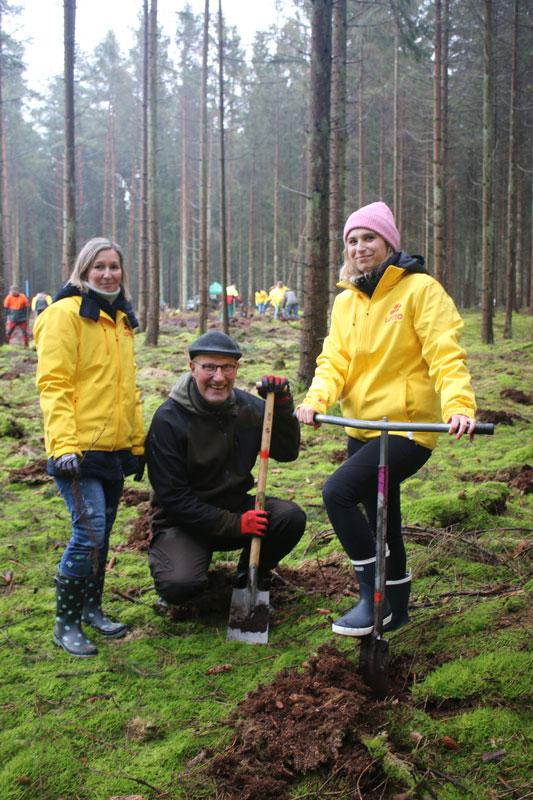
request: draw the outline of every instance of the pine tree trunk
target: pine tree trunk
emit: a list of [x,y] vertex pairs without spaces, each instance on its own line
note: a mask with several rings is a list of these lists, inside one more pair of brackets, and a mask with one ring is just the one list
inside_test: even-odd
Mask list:
[[[136,180],[136,171],[135,160],[132,165],[130,182],[129,187],[129,204],[128,217],[127,240],[127,258],[128,264],[133,265],[133,259],[135,236],[135,212],[137,199]],[[132,283],[135,283],[136,279],[132,271]]]
[[529,211],[530,221],[530,238],[529,261],[529,314],[533,316],[533,173],[531,174],[530,191],[530,207]]
[[75,57],[75,20],[76,4],[75,0],[64,0],[64,154],[63,197],[63,242],[62,265],[62,277],[65,281],[71,272],[76,258],[76,216],[75,147],[74,69]]
[[435,278],[442,283],[444,278],[442,254],[443,234],[443,210],[442,206],[443,188],[442,137],[442,0],[435,0],[434,49],[434,78],[433,82],[434,94],[433,127],[433,250],[434,272]]
[[328,262],[329,197],[328,191],[329,177],[330,88],[331,82],[331,44],[332,0],[312,0],[309,137],[307,148],[308,170],[308,187],[307,196],[304,298],[305,311],[301,333],[300,346],[299,379],[308,386],[313,377],[316,358],[320,352],[326,332],[328,300],[324,278],[324,267]]
[[[257,276],[254,266],[254,240],[253,236],[254,232],[254,198],[255,166],[255,152],[253,148],[251,158],[252,162],[250,176],[248,203],[248,305],[253,308],[254,300],[254,289],[265,289],[264,276]],[[259,285],[254,285],[254,281],[259,281]]]
[[443,0],[441,27],[441,129],[442,142],[441,151],[442,175],[442,223],[443,227],[442,234],[442,281],[447,290],[453,290],[453,284],[450,273],[453,261],[451,246],[453,240],[450,236],[449,224],[452,213],[452,205],[450,179],[448,173],[448,144],[449,138],[448,125],[449,111],[448,107],[449,93],[448,68],[449,56],[449,0]]
[[[180,308],[185,309],[188,295],[189,269],[189,211],[188,207],[189,191],[187,147],[188,137],[188,111],[186,99],[183,96],[181,112],[181,170],[180,193],[180,261],[179,304]],[[192,297],[195,293],[194,286],[191,286]]]
[[149,346],[157,346],[159,333],[160,285],[159,250],[157,183],[157,79],[158,55],[157,0],[151,0],[149,19],[149,39],[148,62],[149,87],[148,94],[148,199],[148,269],[149,289],[145,343]]
[[[3,301],[8,289],[6,278],[6,274],[4,254],[4,226],[3,203],[3,179],[4,165],[3,158],[0,162],[0,266],[0,299]],[[0,154],[3,150],[4,134],[3,76],[3,9],[0,3]],[[6,344],[6,337],[4,324],[0,324],[0,346]]]
[[330,174],[329,245],[329,306],[331,307],[335,297],[340,265],[342,260],[343,244],[341,233],[344,220],[345,207],[345,171],[346,149],[346,66],[347,44],[347,0],[334,0],[333,6],[331,96]]
[[399,155],[398,151],[399,131],[399,86],[400,82],[399,71],[399,56],[400,52],[399,31],[399,23],[396,19],[394,31],[394,55],[393,78],[393,142],[392,165],[392,204],[394,217],[397,217],[399,206]]
[[484,0],[484,35],[483,39],[484,53],[483,97],[483,148],[482,203],[482,341],[486,344],[494,344],[493,319],[494,271],[494,227],[493,204],[493,158],[494,124],[492,76],[493,66],[492,42],[493,32],[493,11],[492,0]]
[[117,205],[116,188],[117,182],[116,180],[117,168],[115,132],[115,111],[111,107],[110,132],[110,194],[111,216],[111,239],[116,242],[117,238],[117,215],[116,217]]
[[110,216],[109,211],[109,204],[110,192],[109,188],[110,180],[110,119],[108,114],[108,125],[106,130],[104,148],[103,190],[102,195],[102,234],[105,236],[109,236],[109,220]]
[[203,28],[202,67],[200,109],[200,177],[199,200],[199,292],[200,296],[199,323],[200,334],[206,332],[208,316],[208,293],[207,222],[208,178],[208,128],[207,105],[208,58],[209,36],[209,0],[205,0]]
[[276,124],[275,142],[274,163],[273,200],[273,266],[274,276],[277,281],[280,277],[279,252],[279,234],[280,226],[279,221],[280,207],[279,186],[280,164],[279,116],[279,104],[277,99],[275,103],[276,108],[275,112]]
[[512,338],[512,316],[515,305],[516,291],[515,283],[516,279],[515,262],[516,250],[516,123],[517,71],[517,50],[518,28],[518,0],[514,0],[512,49],[511,58],[511,77],[509,111],[508,175],[507,194],[507,221],[506,252],[505,301],[505,317],[503,337],[507,339]]
[[363,104],[364,86],[364,40],[361,36],[360,43],[360,59],[361,63],[360,70],[358,93],[357,129],[358,147],[358,207],[364,206],[365,184],[364,180],[365,158],[364,125],[364,108]]
[[523,196],[523,180],[519,173],[517,173],[516,188],[516,239],[515,262],[516,287],[515,300],[515,311],[518,313],[524,304],[525,300],[524,288],[526,283],[524,271],[523,244],[524,239],[522,206]]
[[12,229],[11,194],[9,188],[9,168],[7,151],[8,149],[7,132],[4,124],[2,142],[2,147],[0,155],[2,166],[2,204],[3,226],[4,248],[5,271],[10,284],[14,284],[12,242]]
[[385,117],[383,107],[381,105],[380,112],[379,143],[378,188],[378,197],[382,199],[385,195],[385,188],[384,190],[385,182]]
[[224,114],[224,82],[223,31],[222,2],[219,0],[218,13],[218,50],[219,72],[219,135],[220,171],[220,219],[221,241],[222,303],[223,327],[225,334],[229,332],[228,310],[226,300],[226,289],[228,282],[227,247],[226,204],[225,159]]
[[143,76],[142,99],[141,138],[141,160],[139,198],[139,230],[138,297],[139,327],[144,333],[147,323],[148,289],[148,215],[147,211],[148,199],[148,62],[149,40],[149,23],[148,0],[143,0]]

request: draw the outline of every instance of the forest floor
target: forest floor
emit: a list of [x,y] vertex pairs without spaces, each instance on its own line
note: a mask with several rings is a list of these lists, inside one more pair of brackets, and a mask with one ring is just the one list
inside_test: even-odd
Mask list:
[[[410,624],[389,636],[390,692],[384,699],[375,698],[358,673],[358,642],[331,634],[331,621],[353,603],[358,589],[322,506],[321,485],[344,457],[345,435],[341,427],[304,428],[301,457],[292,464],[269,464],[268,492],[301,503],[308,516],[307,534],[279,568],[271,594],[273,608],[267,645],[254,646],[225,641],[235,554],[215,554],[208,589],[197,601],[170,608],[161,605],[152,587],[146,556],[148,537],[148,482],[128,482],[113,534],[106,586],[106,606],[111,615],[129,624],[129,634],[111,643],[94,636],[100,650],[94,659],[74,659],[53,645],[54,571],[69,534],[66,509],[45,469],[41,418],[34,384],[35,350],[14,346],[0,348],[0,658],[0,780],[2,800],[290,800],[521,799],[532,796],[531,765],[532,608],[533,356],[531,316],[515,315],[513,340],[502,340],[502,315],[496,317],[496,345],[480,345],[480,314],[467,312],[465,338],[482,420],[496,422],[496,435],[458,443],[444,436],[428,464],[403,486],[403,512],[410,567],[414,577]],[[237,318],[231,329],[244,352],[237,385],[251,390],[264,372],[286,374],[295,388],[299,354],[299,323]],[[196,334],[197,315],[164,316],[159,348],[148,348],[137,338],[137,363],[147,425],[187,362],[186,349]]]

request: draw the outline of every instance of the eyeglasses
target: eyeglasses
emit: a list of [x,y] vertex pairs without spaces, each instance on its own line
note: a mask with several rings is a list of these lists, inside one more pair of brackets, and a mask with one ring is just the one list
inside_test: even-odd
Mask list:
[[211,363],[202,363],[194,361],[208,376],[212,376],[216,374],[217,370],[221,370],[224,376],[230,376],[234,374],[237,370],[238,364],[225,364],[219,365]]

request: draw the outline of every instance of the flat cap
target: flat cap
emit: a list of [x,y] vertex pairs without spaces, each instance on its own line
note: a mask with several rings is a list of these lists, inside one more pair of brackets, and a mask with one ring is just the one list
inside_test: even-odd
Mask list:
[[189,356],[192,359],[199,354],[208,354],[229,356],[238,359],[243,355],[235,342],[229,336],[222,332],[213,330],[203,334],[192,343],[189,347]]

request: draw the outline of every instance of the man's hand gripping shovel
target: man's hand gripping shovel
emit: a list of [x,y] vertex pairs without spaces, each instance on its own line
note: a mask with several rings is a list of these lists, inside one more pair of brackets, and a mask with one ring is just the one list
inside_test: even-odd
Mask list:
[[[269,591],[258,589],[258,576],[261,542],[261,537],[253,535],[251,544],[246,588],[241,589],[235,588],[232,595],[227,633],[227,640],[233,640],[251,643],[268,643],[269,609]],[[266,398],[262,434],[258,480],[255,505],[256,510],[264,510],[265,504],[265,494],[275,395],[271,391]]]

